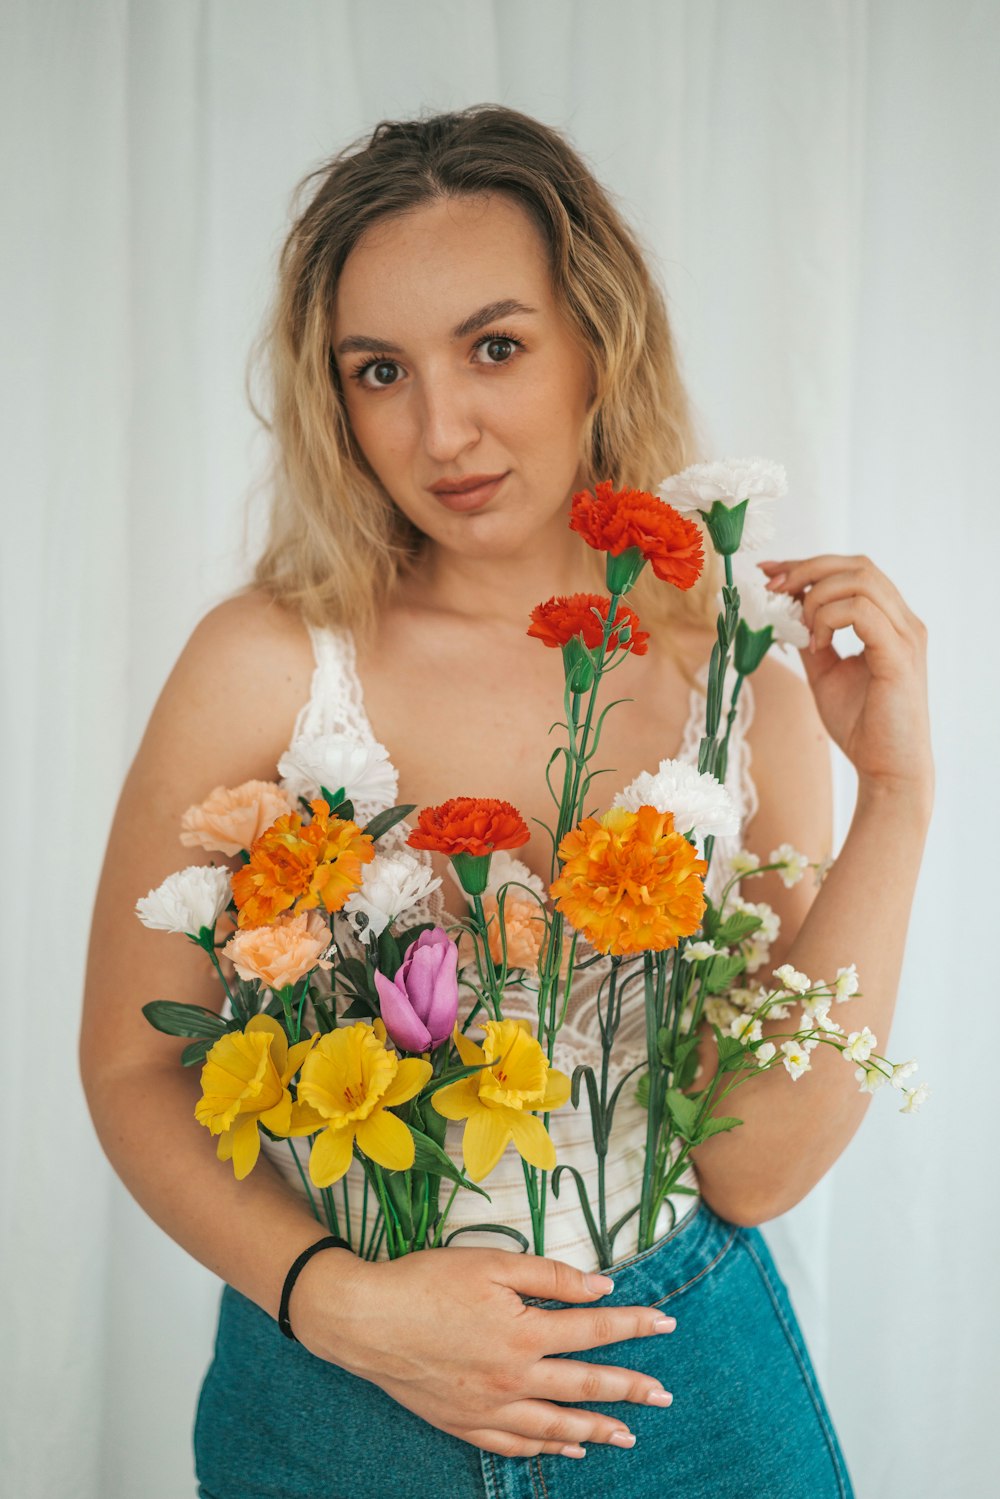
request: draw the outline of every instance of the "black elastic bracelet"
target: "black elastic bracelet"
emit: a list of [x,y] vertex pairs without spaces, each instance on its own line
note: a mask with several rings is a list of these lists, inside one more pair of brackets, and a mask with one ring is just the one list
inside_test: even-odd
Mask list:
[[321,1239],[306,1248],[293,1262],[287,1273],[281,1295],[278,1317],[278,1326],[285,1336],[294,1341],[298,1341],[289,1321],[289,1306],[291,1293],[298,1276],[305,1265],[314,1254],[326,1248],[339,1247],[353,1251],[351,1245],[342,1238],[330,1235]]

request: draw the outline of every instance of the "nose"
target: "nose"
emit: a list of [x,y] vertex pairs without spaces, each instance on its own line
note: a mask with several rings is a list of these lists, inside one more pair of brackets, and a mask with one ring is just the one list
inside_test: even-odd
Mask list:
[[433,463],[443,465],[453,461],[480,440],[481,429],[473,392],[469,389],[467,375],[463,380],[463,373],[439,370],[422,380],[418,405],[418,419],[421,425],[421,438],[425,452]]

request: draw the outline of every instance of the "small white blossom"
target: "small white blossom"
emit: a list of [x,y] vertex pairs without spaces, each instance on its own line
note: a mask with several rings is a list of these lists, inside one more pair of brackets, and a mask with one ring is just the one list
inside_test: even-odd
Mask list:
[[697,838],[731,836],[739,830],[740,821],[738,812],[727,789],[711,774],[700,772],[685,760],[661,759],[657,773],[643,772],[613,798],[612,806],[635,811],[642,805],[654,806],[659,812],[672,812],[676,831],[684,833],[693,832]]
[[778,980],[784,989],[796,994],[804,994],[813,987],[810,979],[804,974],[796,969],[790,964],[786,963],[773,971],[774,978]]
[[873,1066],[857,1067],[854,1075],[860,1086],[860,1091],[864,1093],[873,1093],[887,1080],[886,1075],[880,1068]]
[[197,936],[203,927],[213,931],[218,920],[232,898],[231,876],[229,869],[203,865],[194,865],[171,875],[158,887],[136,902],[135,913],[143,924],[151,929]]
[[803,1050],[811,1053],[819,1044],[819,1038],[812,1035],[808,1035],[799,1039],[799,1043]]
[[780,1019],[785,1019],[789,1017],[791,1013],[791,1006],[787,1003],[773,1001],[768,1005],[766,1013],[767,1018]]
[[762,1039],[762,1023],[760,1018],[752,1019],[743,1015],[738,1015],[731,1023],[729,1029],[729,1035],[746,1043],[756,1042]]
[[[441,885],[441,878],[433,875],[431,870],[408,852],[377,854],[374,860],[362,868],[362,886],[349,896],[343,908],[365,934],[380,935],[391,922],[410,911]],[[358,915],[367,918],[358,923]]]
[[760,932],[756,932],[741,945],[740,949],[745,961],[745,973],[754,974],[769,962],[771,949],[770,945]]
[[757,1047],[755,1054],[758,1064],[762,1066],[771,1061],[776,1054],[776,1048],[773,1042],[767,1041]]
[[772,943],[776,940],[780,930],[780,919],[771,905],[766,902],[752,902],[732,893],[726,903],[725,915],[739,912],[760,918],[761,925],[753,936],[758,936],[768,943]]
[[917,1070],[918,1064],[914,1059],[894,1065],[890,1081],[893,1087],[902,1090],[904,1081]]
[[785,866],[779,871],[783,884],[789,889],[800,881],[811,864],[808,858],[794,849],[790,844],[784,843],[770,853],[767,863],[773,864],[779,863]]
[[688,944],[682,954],[683,960],[689,962],[705,961],[716,956],[724,955],[725,950],[717,948],[711,941],[702,940]]
[[911,1114],[917,1112],[929,1096],[931,1091],[926,1083],[921,1083],[915,1088],[903,1089],[905,1101],[899,1111]]
[[826,857],[814,866],[814,876],[816,885],[821,886],[835,861],[832,854]]
[[811,1069],[811,1062],[807,1050],[795,1041],[787,1041],[782,1044],[783,1063],[793,1080],[797,1080],[799,1076]]
[[341,787],[354,808],[356,821],[362,826],[379,813],[395,805],[398,791],[398,775],[384,746],[376,742],[366,743],[348,734],[304,735],[296,738],[277,764],[282,788],[293,798],[301,796],[311,800],[319,796],[322,785],[334,796]]
[[747,850],[740,850],[730,859],[730,872],[732,876],[742,877],[751,873],[760,866],[760,859],[758,855]]
[[842,1054],[847,1058],[857,1062],[864,1062],[868,1060],[874,1047],[877,1043],[876,1037],[866,1025],[859,1031],[850,1032]]
[[738,1018],[739,1012],[733,1004],[724,996],[711,996],[706,999],[704,1007],[704,1014],[709,1023],[718,1026],[719,1030],[727,1031],[732,1022]]
[[845,1001],[858,993],[860,986],[856,967],[853,963],[847,967],[838,969],[836,977],[832,986],[836,1000],[840,1002]]
[[749,631],[758,632],[770,626],[774,643],[781,646],[789,645],[801,649],[809,644],[809,631],[804,623],[802,604],[789,593],[767,589],[768,577],[751,557],[738,553],[733,558],[733,578],[740,595],[740,613]]
[[707,513],[717,500],[730,509],[747,499],[742,545],[750,549],[758,548],[774,534],[774,523],[768,507],[787,493],[787,476],[783,465],[758,457],[746,459],[728,459],[690,465],[682,471],[665,479],[658,488],[659,495],[682,514]]

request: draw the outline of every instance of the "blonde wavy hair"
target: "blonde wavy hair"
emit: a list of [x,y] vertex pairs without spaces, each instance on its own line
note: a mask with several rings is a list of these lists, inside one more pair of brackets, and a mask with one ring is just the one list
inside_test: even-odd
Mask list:
[[[541,232],[548,253],[556,304],[589,353],[594,392],[581,437],[581,459],[589,486],[607,478],[617,487],[651,488],[700,457],[690,402],[681,378],[663,296],[650,273],[637,238],[584,161],[557,130],[504,106],[486,104],[412,120],[382,122],[303,178],[293,197],[294,221],[280,255],[276,299],[251,356],[248,391],[254,412],[272,437],[272,463],[264,481],[269,500],[268,536],[250,584],[317,625],[345,625],[368,634],[400,575],[417,567],[426,538],[400,511],[366,462],[349,425],[330,339],[338,281],[349,253],[376,222],[446,197],[505,193],[522,205]],[[668,640],[676,623],[713,628],[719,579],[715,556],[706,545],[706,570],[694,589],[682,593],[643,574],[633,596],[644,625]],[[596,587],[603,587],[603,555],[592,553]],[[268,400],[257,402],[251,386],[263,374]]]

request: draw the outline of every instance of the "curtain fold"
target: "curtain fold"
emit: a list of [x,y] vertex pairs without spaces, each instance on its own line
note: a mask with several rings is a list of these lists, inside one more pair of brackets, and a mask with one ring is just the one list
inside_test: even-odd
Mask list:
[[[266,310],[295,182],[378,120],[494,100],[564,128],[627,210],[664,282],[688,380],[714,455],[765,454],[785,462],[791,481],[780,544],[788,556],[824,550],[871,554],[929,626],[938,801],[910,935],[890,1055],[917,1056],[934,1095],[913,1120],[880,1093],[843,1157],[806,1202],[765,1229],[800,1313],[859,1494],[979,1496],[998,1485],[990,1440],[998,1295],[991,1250],[998,1217],[987,1086],[968,1054],[989,999],[988,858],[997,841],[995,797],[980,788],[997,728],[988,560],[998,540],[996,485],[986,441],[1000,394],[998,288],[1000,121],[993,103],[1000,9],[972,0],[750,0],[618,0],[405,3],[121,0],[9,0],[0,19],[0,135],[7,167],[3,202],[4,534],[0,596],[4,782],[14,857],[2,867],[8,1070],[1,1094],[4,1297],[0,1468],[18,1499],[172,1499],[194,1491],[189,1438],[198,1383],[210,1354],[219,1284],[146,1219],[112,1174],[93,1136],[77,1073],[76,1038],[90,908],[116,796],[162,682],[197,618],[245,578],[260,518],[243,546],[243,513],[265,449],[243,393],[247,357]],[[838,761],[838,836],[851,816],[852,778]]]

